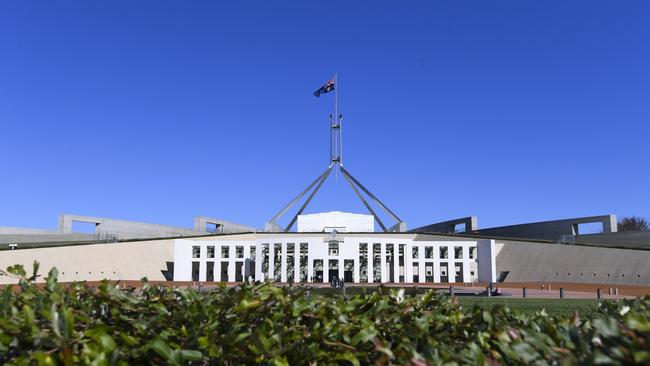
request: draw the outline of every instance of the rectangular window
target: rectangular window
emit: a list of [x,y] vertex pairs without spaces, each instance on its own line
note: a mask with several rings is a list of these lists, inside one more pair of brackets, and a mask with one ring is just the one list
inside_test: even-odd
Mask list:
[[359,269],[360,282],[367,283],[368,279],[368,243],[359,243],[359,265],[360,271]]
[[448,257],[448,247],[444,246],[439,248],[440,255],[440,259],[447,259]]
[[463,257],[463,248],[458,246],[454,247],[454,258],[457,259],[462,259]]
[[339,246],[339,242],[337,241],[330,241],[329,244],[329,255],[332,256],[338,256]]
[[264,275],[264,280],[268,279],[269,277],[269,266],[270,262],[269,245],[268,243],[264,243],[263,245],[262,243],[262,272]]
[[476,249],[478,248],[474,247],[470,247],[469,250],[469,258],[471,259],[475,259],[476,257]]
[[199,281],[200,262],[192,262],[192,281]]
[[373,282],[378,283],[382,281],[381,270],[381,244],[377,243],[373,243],[373,267],[372,271],[373,275]]
[[273,255],[274,260],[273,277],[273,281],[277,282],[281,281],[281,269],[282,263],[281,259],[282,245],[281,243],[276,243],[274,244]]
[[207,258],[215,258],[215,247],[213,246],[207,246]]
[[313,260],[313,271],[312,282],[317,283],[322,283],[324,278],[323,275],[323,260],[321,259],[317,259]]
[[419,272],[419,263],[415,262],[412,266],[413,270],[413,281],[411,282],[419,282],[419,277],[420,279]]
[[307,282],[308,280],[308,243],[300,243],[299,252],[300,250],[300,282]]
[[399,282],[405,282],[405,275],[406,271],[405,266],[405,244],[399,244],[398,254],[399,276]]
[[431,246],[426,246],[425,249],[425,259],[432,259],[433,257],[433,247]]
[[255,261],[256,257],[256,247],[254,246],[250,246],[250,257],[251,261]]
[[419,259],[419,247],[415,246],[413,247],[412,248],[412,259]]
[[221,258],[229,258],[229,251],[230,247],[228,245],[224,245],[222,246],[221,247]]
[[244,258],[244,247],[242,246],[236,246],[236,258]]
[[200,246],[192,246],[192,258],[200,258]]

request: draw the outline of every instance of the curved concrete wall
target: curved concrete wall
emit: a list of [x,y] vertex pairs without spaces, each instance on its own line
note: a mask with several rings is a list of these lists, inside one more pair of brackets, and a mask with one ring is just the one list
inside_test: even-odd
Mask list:
[[[8,267],[15,264],[22,264],[31,274],[33,262],[37,260],[40,264],[39,272],[44,278],[52,267],[56,267],[59,272],[59,281],[63,282],[82,281],[99,281],[103,279],[118,280],[139,280],[144,277],[153,280],[166,281],[164,272],[168,270],[168,264],[173,263],[174,251],[174,240],[158,240],[154,241],[123,243],[86,245],[46,248],[22,249],[0,252],[0,269],[4,270]],[[0,276],[0,284],[16,283],[17,279],[5,276]]]
[[650,285],[650,251],[593,247],[574,245],[544,244],[537,243],[503,243],[496,260],[497,271],[502,272],[506,271],[510,272],[504,282],[571,282],[640,285]]

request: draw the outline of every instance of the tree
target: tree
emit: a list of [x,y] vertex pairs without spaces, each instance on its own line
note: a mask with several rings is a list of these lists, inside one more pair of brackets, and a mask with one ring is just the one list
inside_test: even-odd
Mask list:
[[647,220],[641,217],[633,216],[631,217],[624,217],[618,224],[618,231],[648,231],[648,224]]

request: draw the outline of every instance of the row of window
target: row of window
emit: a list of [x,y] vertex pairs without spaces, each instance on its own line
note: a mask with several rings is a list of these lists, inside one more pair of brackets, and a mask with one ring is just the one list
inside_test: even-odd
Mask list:
[[[225,245],[221,247],[221,258],[230,258],[230,246]],[[244,258],[244,246],[235,246],[235,258]],[[192,246],[192,258],[201,258],[200,251],[201,253],[200,246]],[[207,250],[206,257],[209,258],[215,258],[215,246],[207,246]],[[255,247],[251,245],[251,258],[255,259]]]
[[[339,252],[339,241],[331,241],[329,244],[329,250],[328,252],[330,256],[338,256]],[[434,246],[424,246],[424,259],[434,259]],[[464,252],[462,246],[454,246],[454,259],[464,259]],[[438,259],[449,259],[448,246],[440,246]],[[221,258],[230,258],[230,245],[223,245],[221,248]],[[235,246],[234,258],[244,258],[244,246]],[[200,246],[192,246],[192,258],[201,258],[201,253]],[[215,258],[215,246],[207,246],[206,258]],[[368,247],[368,243],[359,243],[359,253],[363,255],[367,255]],[[412,259],[419,259],[419,252],[420,248],[417,246],[412,246]],[[392,258],[394,248],[394,244],[386,244],[386,254]],[[468,259],[476,259],[476,247],[469,247]],[[381,244],[374,243],[373,246],[373,254],[377,255],[381,253]],[[300,249],[301,255],[307,255],[307,243],[300,243]],[[294,249],[294,244],[290,242],[287,246],[288,253],[293,255]],[[255,246],[250,246],[250,258],[255,259]],[[403,257],[405,244],[399,244],[399,255]],[[268,244],[263,244],[264,248],[268,248]],[[276,247],[282,245],[276,243]]]

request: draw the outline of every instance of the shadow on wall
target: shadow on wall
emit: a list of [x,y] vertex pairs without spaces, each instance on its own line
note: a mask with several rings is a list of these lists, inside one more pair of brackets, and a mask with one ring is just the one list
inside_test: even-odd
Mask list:
[[161,270],[161,272],[164,277],[166,281],[173,281],[174,266],[174,262],[167,261],[166,264],[167,269],[165,270]]

